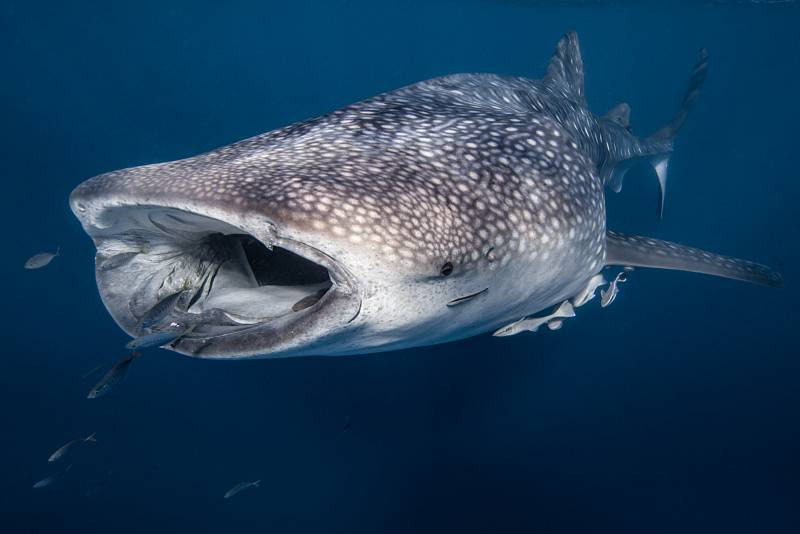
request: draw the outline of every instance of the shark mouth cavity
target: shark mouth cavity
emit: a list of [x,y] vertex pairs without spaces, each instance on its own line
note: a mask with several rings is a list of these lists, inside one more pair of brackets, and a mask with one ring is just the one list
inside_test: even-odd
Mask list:
[[279,236],[274,230],[248,232],[244,226],[183,209],[170,207],[117,204],[103,208],[98,216],[89,219],[78,206],[76,212],[97,245],[96,268],[97,283],[104,303],[116,322],[130,335],[139,337],[173,329],[180,334],[167,345],[180,353],[211,358],[270,357],[313,353],[313,348],[330,339],[359,313],[360,303],[352,278],[335,260],[310,245]]

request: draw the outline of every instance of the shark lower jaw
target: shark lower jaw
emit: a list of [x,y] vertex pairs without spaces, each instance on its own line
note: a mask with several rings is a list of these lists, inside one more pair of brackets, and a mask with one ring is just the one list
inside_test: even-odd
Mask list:
[[167,347],[195,357],[225,359],[286,357],[329,353],[361,310],[361,300],[355,278],[336,260],[305,242],[292,239],[262,216],[248,216],[183,204],[179,206],[103,199],[78,200],[72,199],[73,210],[97,246],[96,279],[103,302],[119,326],[134,338],[154,331],[143,330],[142,319],[158,303],[176,293],[180,296],[161,324],[188,324],[187,332]]

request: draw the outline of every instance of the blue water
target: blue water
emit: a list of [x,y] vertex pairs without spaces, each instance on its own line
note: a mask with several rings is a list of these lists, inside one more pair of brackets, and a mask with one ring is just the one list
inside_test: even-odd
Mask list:
[[[799,190],[796,124],[800,118],[799,6],[706,2],[619,3],[495,1],[269,3],[265,2],[30,2],[4,0],[0,5],[0,149],[4,236],[0,382],[0,532],[580,532],[647,533],[800,532],[800,362],[797,347],[800,248],[797,202]],[[232,362],[201,361],[153,349],[133,364],[127,380],[105,398],[84,398],[98,377],[80,379],[92,366],[124,357],[126,338],[102,307],[94,282],[92,245],[67,207],[67,195],[78,182],[107,170],[184,157],[282,126],[421,79],[454,72],[482,71],[541,77],[557,39],[570,28],[579,30],[586,69],[588,102],[599,113],[622,100],[631,103],[634,131],[649,134],[673,115],[700,46],[711,52],[710,78],[678,141],[671,165],[665,219],[656,218],[656,179],[644,166],[630,172],[622,195],[608,195],[609,227],[678,241],[779,266],[787,283],[779,291],[691,274],[638,270],[612,306],[602,311],[594,301],[560,330],[500,339],[483,336],[445,345],[369,356]],[[47,456],[66,441],[96,431],[98,443],[75,450],[70,460],[48,465]],[[61,245],[62,255],[40,272],[21,269],[27,256]],[[72,470],[50,487],[33,491],[32,484],[73,461]],[[221,497],[236,482],[255,479],[263,483],[228,500]]]

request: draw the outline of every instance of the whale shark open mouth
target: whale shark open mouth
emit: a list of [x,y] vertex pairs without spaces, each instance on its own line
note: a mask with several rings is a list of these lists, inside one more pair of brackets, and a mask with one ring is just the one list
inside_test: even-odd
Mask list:
[[[352,279],[334,259],[307,244],[273,235],[258,237],[237,226],[209,216],[171,207],[134,205],[118,205],[103,208],[99,224],[83,224],[97,245],[96,268],[97,283],[104,303],[118,324],[135,338],[169,326],[186,325],[185,332],[169,346],[180,352],[203,357],[232,357],[269,356],[270,352],[300,346],[304,348],[352,320],[360,307]],[[156,325],[142,323],[159,307],[169,307],[160,312],[163,316]]]

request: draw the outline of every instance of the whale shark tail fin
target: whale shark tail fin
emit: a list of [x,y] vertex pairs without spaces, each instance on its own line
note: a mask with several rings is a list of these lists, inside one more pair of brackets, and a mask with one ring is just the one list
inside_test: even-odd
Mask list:
[[660,197],[659,202],[659,216],[663,216],[668,164],[672,150],[674,139],[688,116],[690,110],[696,101],[707,74],[708,68],[708,53],[704,47],[700,52],[698,60],[694,67],[680,107],[678,111],[671,121],[661,128],[657,132],[643,140],[645,151],[649,154],[649,160],[656,172],[659,184]]
[[708,69],[708,52],[704,47],[700,52],[698,60],[694,67],[686,90],[680,108],[671,121],[661,128],[654,134],[644,140],[645,143],[651,143],[656,144],[662,142],[671,142],[685,121],[691,108],[696,101],[700,90],[706,78]]
[[584,71],[577,33],[573,30],[565,34],[558,43],[549,64],[544,80],[552,86],[557,88],[567,97],[582,105],[586,104],[584,89]]
[[698,249],[665,241],[640,236],[626,235],[609,230],[606,242],[606,265],[616,265],[636,267],[647,267],[694,272],[743,281],[771,287],[782,287],[782,278],[779,272],[761,264],[715,254]]
[[[624,103],[613,108],[602,118],[614,125],[609,128],[615,133],[610,133],[611,139],[629,139],[621,143],[626,149],[617,154],[613,154],[605,162],[602,170],[604,182],[615,192],[620,192],[625,173],[639,160],[646,159],[656,171],[659,185],[659,216],[663,216],[665,193],[669,160],[673,150],[675,137],[687,118],[690,110],[697,99],[701,87],[706,77],[708,68],[708,52],[703,48],[693,70],[680,107],[673,119],[651,136],[643,138],[630,137],[630,108]],[[617,126],[627,130],[621,133]]]

